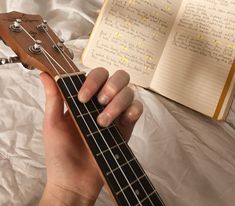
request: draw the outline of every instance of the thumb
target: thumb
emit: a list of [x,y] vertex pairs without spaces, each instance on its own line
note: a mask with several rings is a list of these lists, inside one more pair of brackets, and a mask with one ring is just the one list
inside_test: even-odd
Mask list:
[[54,81],[47,73],[44,72],[40,74],[40,78],[44,86],[45,93],[46,95],[45,114],[45,120],[47,123],[48,124],[53,124],[57,122],[63,117],[64,111],[64,103],[59,91]]

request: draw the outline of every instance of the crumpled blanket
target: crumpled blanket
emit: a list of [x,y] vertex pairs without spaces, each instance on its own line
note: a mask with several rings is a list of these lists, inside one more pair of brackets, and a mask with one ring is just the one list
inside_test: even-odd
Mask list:
[[[215,121],[156,94],[138,87],[134,87],[136,98],[142,101],[144,105],[144,112],[136,126],[129,144],[162,197],[167,206],[234,206],[235,197],[235,101],[232,106],[227,120],[223,122]],[[44,150],[42,142],[42,127],[45,98],[43,88],[37,71],[27,71],[19,64],[0,66],[0,173],[0,206],[16,206],[37,205],[42,195],[46,179],[44,159]],[[0,12],[16,10],[27,13],[41,14],[49,23],[59,36],[65,39],[67,44],[75,53],[75,63],[79,64],[79,58],[85,46],[101,5],[102,0],[54,0],[50,1],[2,0],[0,4]],[[103,189],[95,206],[109,206],[113,204],[108,193]],[[0,57],[13,55],[9,49],[1,44],[0,49]]]

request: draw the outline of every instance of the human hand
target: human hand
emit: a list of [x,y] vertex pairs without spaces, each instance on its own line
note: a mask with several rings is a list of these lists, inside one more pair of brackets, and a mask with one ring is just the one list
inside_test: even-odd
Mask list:
[[[55,83],[48,74],[42,73],[40,77],[44,85],[46,96],[46,101],[44,123],[44,131],[43,131],[47,172],[47,181],[44,193],[40,205],[93,205],[103,185],[103,180],[99,174],[97,166],[90,153],[83,142],[82,137],[80,137],[76,128],[68,112],[64,113],[64,103]],[[78,95],[79,100],[85,104],[98,90],[98,100],[106,106],[104,110],[98,117],[97,122],[102,126],[107,126],[115,120],[120,131],[125,139],[129,139],[136,121],[138,120],[142,112],[143,108],[141,103],[133,100],[134,95],[132,90],[127,86],[129,82],[129,77],[126,72],[120,71],[116,72],[111,78],[108,78],[108,73],[104,68],[99,68],[92,71],[88,76]]]

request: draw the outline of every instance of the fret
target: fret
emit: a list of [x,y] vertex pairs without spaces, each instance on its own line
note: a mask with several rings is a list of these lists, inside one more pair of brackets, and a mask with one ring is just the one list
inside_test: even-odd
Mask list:
[[[136,181],[132,184],[132,188],[133,188],[140,201],[144,199],[148,193],[146,193],[146,192],[142,185],[141,185],[139,180],[137,181]],[[153,190],[154,192],[154,189]]]
[[[85,104],[79,102],[77,95],[75,96],[77,97],[71,97],[66,99],[66,100],[68,104],[68,105],[72,111],[74,116],[76,117],[77,116],[88,113],[89,111],[94,111],[97,109],[94,107],[90,106],[91,103],[90,102]],[[91,109],[92,107],[92,110]],[[88,110],[89,109],[91,110]]]
[[153,204],[155,206],[160,206],[164,205],[164,204],[157,192],[155,190],[155,193],[151,194],[149,197],[149,198]]
[[[123,193],[121,193],[116,196],[116,200],[117,200],[120,206],[130,206],[129,202],[127,201]],[[133,204],[131,205],[135,205],[137,204]]]
[[135,159],[135,157],[133,156],[130,157],[130,159],[128,159],[125,157],[124,156],[118,145],[116,146],[118,147],[114,147],[111,149],[110,147],[110,150],[105,150],[107,151],[103,152],[104,156],[106,153],[111,153],[111,152],[113,153],[116,160],[119,165],[125,164],[124,163],[129,161],[133,159]]
[[87,112],[77,115],[77,119],[78,118],[82,116],[92,114],[90,115],[94,118],[93,119],[97,120],[96,119],[98,116],[102,111],[101,109],[97,110],[99,109]]
[[85,79],[85,75],[78,76],[74,75],[73,75],[71,76],[70,76],[58,79],[57,82],[59,86],[62,91],[62,92],[65,97],[74,96],[78,94],[78,92],[82,85],[82,83]]
[[109,149],[108,149],[105,150],[101,152],[96,154],[96,156],[99,156],[104,153],[109,151],[110,148],[111,151],[115,148],[119,147],[124,144],[126,143],[124,142],[121,143],[116,145],[111,146]]
[[137,161],[132,161],[134,162],[130,162],[130,163],[131,168],[135,171],[135,174],[137,178],[142,176],[143,175],[143,171],[140,167]]
[[[146,199],[145,200],[141,202],[141,206],[149,206],[153,205],[149,198],[150,197],[146,197]],[[158,206],[157,204],[156,206]],[[161,206],[160,204],[159,206]]]
[[85,105],[79,102],[77,95],[76,96],[76,97],[67,98],[66,100],[68,105],[70,108],[74,116],[75,117],[80,116],[78,115],[85,113],[83,114],[87,113],[87,108],[86,110]]
[[67,95],[66,99],[74,98],[77,98],[78,97],[77,93],[76,95],[68,96]]
[[141,201],[141,205],[146,206],[152,205],[152,203],[150,199],[151,194],[152,195],[155,195],[155,191],[154,191],[148,195],[143,199]]
[[121,144],[125,142],[123,138],[121,136],[116,133],[116,135],[113,131],[115,130],[116,132],[117,129],[115,125],[113,123],[111,126],[106,129],[101,131],[102,136],[107,137],[104,139],[106,139],[109,146],[111,147],[118,144],[123,145]]
[[[141,178],[147,177],[146,176],[146,174],[143,174],[143,176],[134,180],[134,181],[129,184],[132,185],[138,181],[142,179]],[[117,195],[121,192],[122,192],[129,187],[131,186],[127,185],[128,186],[124,187],[122,191],[119,191],[116,193]]]
[[107,130],[111,128],[112,127],[114,127],[114,125],[110,125],[110,126],[103,128],[102,127],[99,131],[97,130],[96,132],[88,134],[87,137],[93,137],[93,135]]
[[[123,190],[123,193],[119,193],[117,196],[118,200],[122,201],[123,201],[122,198],[122,196],[123,194],[128,197],[128,198],[131,202],[131,205],[138,205],[139,201],[136,196],[135,194],[129,186],[126,190]],[[120,199],[121,196],[121,200]]]
[[[119,166],[121,167],[118,167],[112,170],[112,171],[113,172],[121,168],[122,168],[122,169],[126,175],[128,173],[125,173],[125,171],[124,167],[127,166],[128,166],[128,165],[131,161],[135,161],[137,159],[135,158],[132,159],[126,162],[121,165]],[[111,171],[107,173],[105,174],[108,175],[111,173]],[[131,182],[131,178],[130,179],[127,177],[129,182]],[[135,178],[133,180],[132,178],[133,181],[138,179]]]
[[131,162],[136,161],[138,160],[135,158],[134,158],[132,159],[128,161],[127,160],[127,164],[123,164],[122,169],[124,172],[125,173],[127,174],[127,178],[130,183],[135,182],[133,181],[137,180],[145,175],[145,173],[142,173],[142,175],[138,177],[137,176],[135,173],[135,172],[131,166]]
[[[100,133],[95,133],[92,138],[89,138],[89,141],[92,141],[94,143],[95,141],[99,143],[99,151],[101,152],[98,152],[103,154],[103,151],[108,150],[109,150],[108,146],[106,144],[105,140],[101,135]],[[98,154],[97,152],[96,154]]]
[[[113,124],[112,126],[105,128],[101,128],[98,132],[98,130],[94,132],[87,135],[87,140],[89,144],[93,149],[95,151],[94,154],[97,155],[100,153],[99,150],[99,148],[94,144],[95,140],[99,142],[101,145],[98,146],[101,148],[101,152],[103,153],[107,151],[110,151],[108,150],[117,147],[121,147],[119,148],[125,147],[125,143],[123,139],[117,137],[117,138],[112,136],[110,132],[110,128],[111,130],[114,126]],[[107,144],[107,145],[105,144],[104,140],[104,138]],[[107,147],[108,144],[109,147]]]
[[84,121],[88,123],[87,126],[88,127],[89,127],[90,132],[88,133],[93,133],[102,128],[96,123],[96,121],[98,114],[94,115],[96,116],[94,118],[90,113],[86,113],[88,114],[77,116],[76,120],[77,119],[79,121]]
[[104,106],[99,103],[97,97],[97,95],[96,95],[92,97],[92,102],[98,110],[103,110],[104,108]]

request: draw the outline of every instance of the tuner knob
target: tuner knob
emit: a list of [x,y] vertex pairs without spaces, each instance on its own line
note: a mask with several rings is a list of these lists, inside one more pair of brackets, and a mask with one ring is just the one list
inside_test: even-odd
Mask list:
[[23,67],[28,70],[34,70],[35,68],[26,64],[22,63]]
[[48,30],[47,20],[43,20],[43,22],[39,25],[37,27],[38,30],[42,32],[47,32]]
[[22,21],[21,19],[16,19],[16,22],[15,20],[13,25],[16,27],[14,28],[20,28]]
[[52,46],[54,47],[53,48],[57,51],[62,50],[60,51],[64,51],[64,44],[63,46],[64,40],[62,38],[58,40],[60,41],[56,44]]
[[5,65],[7,63],[7,59],[3,58],[0,58],[0,65]]
[[42,52],[42,48],[41,47],[42,41],[40,40],[36,40],[33,46],[29,47],[29,51],[34,54],[41,54]]
[[10,25],[9,28],[12,32],[17,32],[18,33],[22,31],[22,27],[21,26],[22,20],[21,19],[17,19],[13,22],[14,23]]

